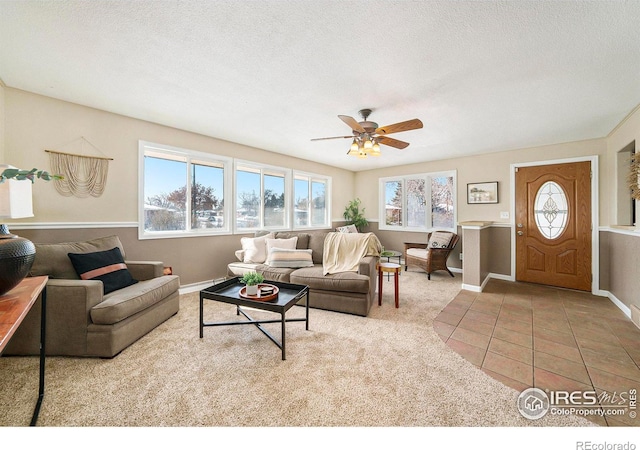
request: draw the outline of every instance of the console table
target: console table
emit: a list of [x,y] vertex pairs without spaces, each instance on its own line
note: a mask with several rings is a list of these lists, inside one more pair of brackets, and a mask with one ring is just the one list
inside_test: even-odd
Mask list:
[[40,276],[38,277],[28,277],[23,280],[15,287],[10,291],[0,297],[0,354],[2,353],[11,338],[15,332],[35,303],[40,294],[42,295],[41,316],[40,356],[39,379],[39,389],[37,401],[31,421],[30,426],[35,426],[36,424],[44,395],[45,361],[45,335],[46,313],[46,284],[48,280],[48,276]]

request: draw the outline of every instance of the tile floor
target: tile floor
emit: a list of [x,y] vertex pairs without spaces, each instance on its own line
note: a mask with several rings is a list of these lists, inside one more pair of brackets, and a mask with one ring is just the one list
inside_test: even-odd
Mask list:
[[[580,292],[524,283],[491,280],[481,294],[463,290],[441,311],[434,321],[434,328],[448,346],[489,375],[519,391],[533,386],[544,390],[595,391],[601,396],[611,395],[610,400],[600,402],[603,408],[620,399],[612,394],[629,393],[633,388],[640,392],[640,330],[607,298]],[[602,426],[640,426],[640,418],[632,418],[628,408],[624,415],[602,417],[591,415],[589,419]]]

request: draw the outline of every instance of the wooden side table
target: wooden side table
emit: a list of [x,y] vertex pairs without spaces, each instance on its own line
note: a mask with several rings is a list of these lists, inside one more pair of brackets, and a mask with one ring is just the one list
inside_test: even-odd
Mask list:
[[385,263],[378,263],[377,267],[378,275],[378,303],[381,307],[382,300],[383,278],[383,273],[394,273],[395,295],[395,307],[399,309],[399,277],[401,265],[389,262]]
[[23,280],[15,287],[10,291],[0,297],[0,355],[15,332],[33,306],[40,295],[42,296],[41,317],[40,356],[39,379],[39,389],[38,398],[30,424],[30,426],[35,426],[37,421],[44,395],[45,366],[46,306],[46,284],[48,280],[48,276],[41,276],[37,277],[28,277]]

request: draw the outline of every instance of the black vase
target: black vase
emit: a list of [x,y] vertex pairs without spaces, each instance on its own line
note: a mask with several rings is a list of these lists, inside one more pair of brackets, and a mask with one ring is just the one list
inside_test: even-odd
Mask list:
[[9,233],[8,227],[4,224],[0,226],[0,295],[5,294],[17,285],[24,279],[29,272],[35,258],[35,246],[31,241]]

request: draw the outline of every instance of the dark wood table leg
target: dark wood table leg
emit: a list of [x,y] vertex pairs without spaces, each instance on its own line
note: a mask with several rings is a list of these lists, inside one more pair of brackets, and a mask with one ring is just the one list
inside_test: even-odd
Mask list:
[[395,307],[399,309],[399,269],[396,269],[394,274],[395,282]]

